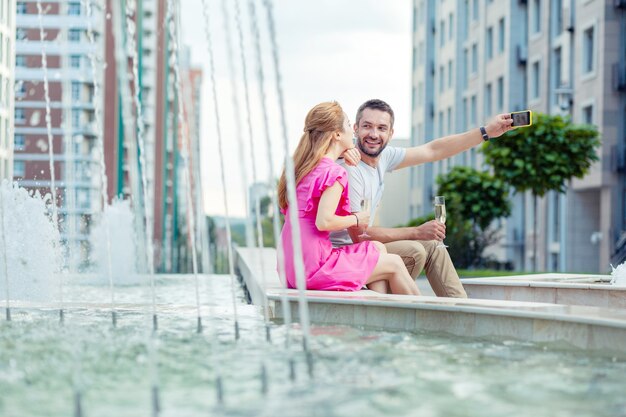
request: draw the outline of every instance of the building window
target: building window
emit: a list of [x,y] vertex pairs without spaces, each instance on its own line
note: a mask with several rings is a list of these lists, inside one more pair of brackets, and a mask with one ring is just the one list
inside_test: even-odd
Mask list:
[[420,42],[417,46],[417,55],[418,53],[417,61],[420,65],[424,65],[424,43],[425,42],[421,41]]
[[70,2],[68,6],[68,15],[73,15],[78,16],[76,15],[81,15],[81,6],[79,2]]
[[486,32],[485,47],[486,61],[491,60],[493,57],[493,28],[489,27]]
[[15,63],[16,67],[27,67],[26,58],[26,56],[22,55],[16,55],[16,59]]
[[444,77],[445,77],[444,73],[445,71],[444,66],[440,66],[439,73],[439,92],[443,92],[444,90]]
[[71,42],[80,42],[81,35],[81,31],[78,29],[70,29],[68,33],[68,40]]
[[24,97],[26,94],[26,86],[25,82],[21,81],[17,81],[15,85],[15,96],[19,98]]
[[555,49],[554,54],[554,59],[555,63],[554,68],[555,73],[554,74],[555,85],[557,88],[561,87],[562,83],[562,56],[561,49],[560,47]]
[[499,21],[498,25],[499,29],[498,48],[498,53],[500,54],[504,52],[505,48],[505,19],[501,18]]
[[80,83],[76,82],[72,82],[71,87],[71,94],[72,100],[77,101],[81,100],[81,87]]
[[81,64],[81,56],[79,55],[71,55],[70,58],[70,66],[73,68],[80,68]]
[[468,123],[469,111],[468,106],[468,102],[467,97],[464,97],[462,101],[463,109],[463,119],[461,123],[461,126],[463,130],[467,130],[469,128]]
[[476,95],[471,96],[470,116],[470,122],[472,126],[476,125],[476,116],[477,100]]
[[498,111],[503,111],[504,107],[504,79],[503,77],[499,77],[497,81],[497,107]]
[[84,209],[85,209],[89,208],[90,198],[90,194],[88,189],[81,189],[77,190],[77,201],[79,208]]
[[563,9],[562,0],[556,0],[554,3],[555,11],[554,9],[555,15],[555,35],[559,35],[563,30]]
[[452,61],[449,61],[448,64],[448,88],[452,88],[453,78],[453,72],[452,65],[453,65]]
[[17,108],[15,109],[15,113],[14,120],[15,118],[15,123],[25,123],[25,109],[21,108]]
[[26,40],[27,38],[27,34],[26,30],[22,28],[18,28],[17,30],[16,28],[16,40],[19,41]]
[[14,161],[14,169],[13,176],[23,178],[25,175],[25,161]]
[[479,14],[479,3],[478,5],[479,0],[473,0],[473,12],[472,16],[474,21],[478,20]]
[[485,111],[485,116],[489,117],[492,113],[492,87],[491,83],[486,84],[485,93],[485,103],[484,107]]
[[478,67],[478,56],[477,45],[476,43],[472,45],[472,60],[471,73],[473,74],[477,73]]
[[439,136],[443,136],[444,135],[443,131],[444,125],[444,114],[441,110],[439,113],[438,128],[438,134]]
[[72,127],[76,129],[80,127],[81,123],[81,113],[79,110],[75,109],[72,112]]
[[537,61],[532,64],[531,85],[531,99],[538,99],[540,96],[540,63],[541,62]]
[[440,23],[440,46],[444,46],[445,44],[445,22],[443,19]]
[[16,13],[19,14],[26,14],[27,12],[27,6],[25,2],[21,1],[18,1],[16,5]]
[[14,139],[14,149],[17,151],[21,151],[25,149],[25,136],[22,134],[15,134]]
[[417,100],[418,106],[420,106],[422,105],[424,96],[423,91],[424,91],[423,82],[419,82],[417,89],[417,96],[418,102]]
[[585,124],[593,124],[593,105],[587,105],[582,108],[582,122]]
[[452,109],[450,106],[447,110],[447,134],[452,134],[453,132],[453,126]]
[[452,40],[454,36],[454,18],[452,13],[450,13],[449,16],[449,29],[448,27],[449,33],[449,39]]
[[594,43],[595,39],[594,28],[593,26],[586,29],[583,33],[583,73],[586,74],[592,72],[594,69]]
[[532,21],[531,25],[532,29],[532,33],[539,33],[541,30],[541,0],[533,0],[532,3]]
[[464,71],[462,80],[463,79],[466,85],[468,84],[469,74],[470,63],[469,60],[469,52],[467,48],[465,48],[464,51],[463,64],[464,66],[463,71]]

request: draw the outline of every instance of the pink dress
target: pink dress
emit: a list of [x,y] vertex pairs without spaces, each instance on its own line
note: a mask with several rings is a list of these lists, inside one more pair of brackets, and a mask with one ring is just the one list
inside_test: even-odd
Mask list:
[[[334,249],[329,238],[329,232],[318,230],[315,224],[320,198],[325,189],[339,181],[343,188],[336,214],[342,216],[351,214],[348,196],[348,175],[345,169],[329,158],[323,158],[320,162],[296,187],[304,266],[307,290],[318,290],[356,291],[362,288],[375,267],[379,257],[379,253],[373,242],[367,241]],[[284,251],[286,280],[289,288],[296,288],[296,282],[292,241],[292,224],[288,213],[289,207],[283,211],[285,222],[281,234],[281,245]]]

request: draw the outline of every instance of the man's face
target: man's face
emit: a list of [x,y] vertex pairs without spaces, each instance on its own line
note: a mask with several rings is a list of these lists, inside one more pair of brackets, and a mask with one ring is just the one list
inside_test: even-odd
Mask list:
[[377,157],[384,149],[387,145],[393,134],[393,129],[391,126],[391,117],[389,113],[380,110],[372,109],[366,109],[362,112],[362,116],[358,123],[354,125],[354,130],[357,140],[357,144],[360,150],[366,155],[372,157]]

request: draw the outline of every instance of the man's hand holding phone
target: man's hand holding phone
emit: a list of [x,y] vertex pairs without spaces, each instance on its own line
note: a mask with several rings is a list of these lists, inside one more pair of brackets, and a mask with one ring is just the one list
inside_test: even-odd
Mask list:
[[512,127],[516,128],[519,127],[526,127],[532,125],[532,111],[528,110],[516,112],[511,113],[511,117],[513,121]]

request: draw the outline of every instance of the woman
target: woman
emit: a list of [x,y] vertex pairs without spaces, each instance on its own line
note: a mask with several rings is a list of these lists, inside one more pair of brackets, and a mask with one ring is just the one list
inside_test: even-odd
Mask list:
[[[335,102],[325,102],[314,107],[307,115],[303,134],[293,156],[296,184],[297,204],[307,290],[324,290],[355,291],[366,285],[373,290],[386,293],[419,295],[419,291],[398,255],[388,253],[381,242],[367,241],[339,248],[333,248],[329,239],[329,232],[342,229],[368,225],[369,212],[351,213],[348,197],[347,171],[335,162],[343,153],[354,148],[349,120],[339,104]],[[281,235],[281,246],[284,253],[284,276],[290,288],[296,287],[292,241],[292,226],[289,214],[285,174],[283,170],[278,186],[279,206],[286,219]]]

